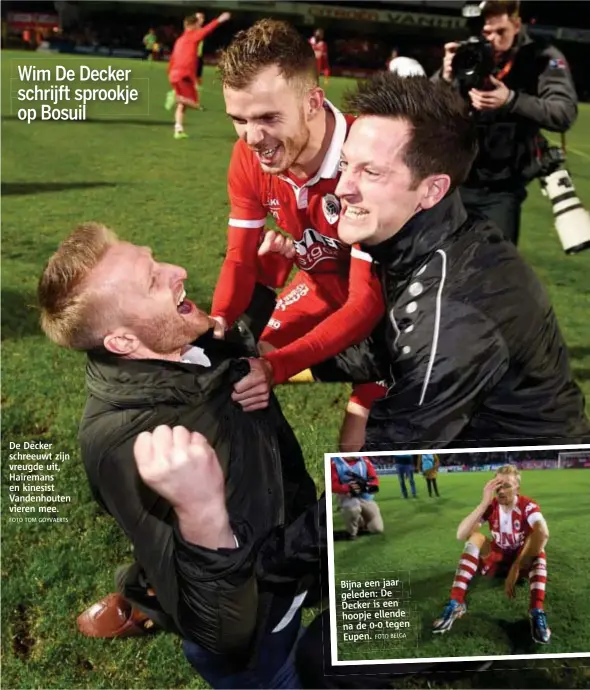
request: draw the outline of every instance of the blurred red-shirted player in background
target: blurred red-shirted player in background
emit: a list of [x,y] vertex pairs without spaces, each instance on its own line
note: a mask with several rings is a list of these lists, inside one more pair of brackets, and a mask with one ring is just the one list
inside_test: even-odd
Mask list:
[[324,34],[323,29],[316,29],[313,36],[308,40],[313,49],[316,60],[316,64],[318,76],[322,75],[324,78],[324,86],[328,86],[328,80],[330,75],[330,71],[328,59],[328,51],[327,44],[324,39]]
[[[317,83],[314,54],[306,40],[288,23],[267,19],[239,33],[221,56],[219,67],[227,110],[238,134],[228,173],[230,208],[228,248],[215,291],[211,313],[220,325],[220,335],[248,308],[257,282],[276,288],[283,288],[294,263],[300,271],[280,294],[274,312],[260,339],[261,359],[251,360],[252,372],[235,386],[234,397],[247,411],[267,406],[270,385],[283,383],[304,370],[335,355],[369,335],[385,311],[380,284],[372,269],[371,258],[357,247],[352,248],[338,239],[339,202],[334,193],[339,175],[340,152],[351,120],[327,101]],[[374,383],[356,386],[356,404],[360,400],[370,407],[371,400],[384,394],[385,388]],[[364,441],[364,418],[361,434],[340,440],[344,450],[356,450]],[[290,251],[267,255],[264,268],[258,253],[272,245],[289,246]],[[290,239],[263,230],[270,214]]]
[[170,111],[176,103],[174,139],[182,139],[188,136],[184,131],[183,123],[185,108],[200,109],[196,74],[198,49],[201,42],[222,23],[228,21],[231,17],[230,13],[224,12],[216,19],[204,26],[204,14],[200,13],[186,17],[184,21],[184,33],[175,41],[168,68],[168,75],[172,90],[167,95],[165,107]]

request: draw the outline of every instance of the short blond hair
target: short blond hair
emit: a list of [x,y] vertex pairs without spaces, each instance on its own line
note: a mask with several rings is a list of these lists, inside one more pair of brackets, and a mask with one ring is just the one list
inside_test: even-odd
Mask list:
[[78,226],[60,245],[48,262],[39,281],[37,294],[41,313],[40,318],[41,328],[50,340],[63,347],[79,350],[90,350],[103,344],[100,330],[100,316],[96,300],[87,285],[87,279],[92,270],[97,266],[109,248],[118,241],[116,234],[107,227],[99,223],[89,222]]
[[507,464],[496,470],[496,476],[501,475],[510,475],[516,477],[518,483],[520,486],[521,477],[520,473],[517,467],[513,465]]
[[300,79],[307,87],[317,86],[318,79],[315,56],[310,44],[296,29],[287,22],[271,19],[262,19],[246,30],[238,32],[230,44],[221,54],[218,66],[218,70],[223,86],[237,90],[245,89],[264,68],[276,65],[286,80]]

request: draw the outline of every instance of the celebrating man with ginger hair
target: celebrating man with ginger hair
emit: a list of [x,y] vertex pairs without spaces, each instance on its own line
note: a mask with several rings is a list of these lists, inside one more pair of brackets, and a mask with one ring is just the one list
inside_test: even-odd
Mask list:
[[113,594],[81,614],[78,627],[88,636],[113,637],[139,633],[146,618],[183,637],[185,657],[212,687],[298,687],[293,655],[301,629],[301,610],[308,588],[319,580],[319,560],[322,556],[319,514],[326,503],[316,503],[314,485],[306,470],[301,450],[273,395],[256,415],[245,411],[232,400],[233,385],[249,373],[249,355],[257,355],[254,339],[243,321],[222,340],[213,337],[213,321],[187,297],[184,285],[188,273],[181,267],[156,261],[150,249],[119,240],[109,228],[90,222],[77,228],[50,258],[37,288],[43,330],[55,344],[87,352],[86,381],[88,396],[79,431],[81,454],[94,497],[116,520],[133,545],[136,562],[117,581],[120,594]]

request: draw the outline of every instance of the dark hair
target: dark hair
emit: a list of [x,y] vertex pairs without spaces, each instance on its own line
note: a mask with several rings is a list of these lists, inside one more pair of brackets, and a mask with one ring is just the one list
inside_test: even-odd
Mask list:
[[484,3],[482,10],[482,15],[485,19],[492,17],[507,15],[512,18],[518,17],[520,14],[520,2],[517,0],[490,0]]
[[475,125],[466,102],[452,86],[441,80],[433,81],[423,76],[413,76],[403,77],[395,73],[381,72],[366,82],[358,83],[356,91],[345,94],[346,108],[360,116],[374,116],[405,120],[412,127],[412,135],[404,153],[404,162],[412,172],[414,185],[418,185],[420,181],[433,174],[448,174],[451,179],[451,190],[465,182],[477,152],[477,141]]
[[217,67],[223,86],[238,90],[245,88],[254,80],[260,71],[269,66],[276,65],[286,80],[298,79],[308,87],[317,85],[317,76],[315,56],[311,45],[296,29],[287,22],[271,19],[262,19],[246,30],[238,32],[228,47],[222,53]]

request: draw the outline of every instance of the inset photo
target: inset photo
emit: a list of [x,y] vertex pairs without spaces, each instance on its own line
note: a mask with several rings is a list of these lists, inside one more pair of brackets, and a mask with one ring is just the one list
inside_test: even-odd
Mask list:
[[590,445],[423,451],[338,455],[326,454],[325,462],[328,511],[332,664],[418,662],[551,657],[590,656],[590,606],[587,595],[588,517],[590,505]]

